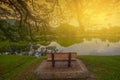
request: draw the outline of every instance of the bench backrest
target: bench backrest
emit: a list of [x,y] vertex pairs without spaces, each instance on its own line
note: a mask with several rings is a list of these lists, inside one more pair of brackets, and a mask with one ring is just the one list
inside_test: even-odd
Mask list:
[[[52,53],[54,54],[54,58],[57,59],[62,59],[60,60],[64,59],[68,59],[69,55],[69,53],[65,52],[67,53]],[[71,60],[75,60],[77,56],[77,53],[71,53]],[[48,60],[52,60],[51,53],[47,53],[46,55],[47,59]]]

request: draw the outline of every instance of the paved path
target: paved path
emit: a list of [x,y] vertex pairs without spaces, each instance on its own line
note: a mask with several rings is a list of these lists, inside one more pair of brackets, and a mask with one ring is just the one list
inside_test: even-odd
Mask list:
[[[82,62],[81,60],[77,60],[72,62],[71,67],[68,67],[67,64],[69,63],[65,62],[56,62],[55,67],[52,67],[52,63],[51,62],[47,62],[45,59],[38,67],[35,71],[36,77],[39,79],[37,80],[44,79],[63,79],[61,80],[66,79],[76,79],[74,80],[79,79],[81,80],[82,79],[86,80],[85,79],[89,77],[89,73],[86,67]],[[92,79],[87,79],[90,80]]]

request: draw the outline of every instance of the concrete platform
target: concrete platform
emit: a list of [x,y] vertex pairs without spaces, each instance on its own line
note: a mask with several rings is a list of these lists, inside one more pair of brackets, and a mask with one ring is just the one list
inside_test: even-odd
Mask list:
[[51,62],[47,62],[46,60],[43,61],[41,63],[35,71],[35,74],[38,80],[47,80],[45,79],[50,80],[58,79],[56,80],[61,79],[87,79],[85,78],[89,77],[89,73],[87,69],[84,64],[83,64],[81,60],[72,61],[71,66],[71,67],[66,66],[69,64],[66,62],[57,62],[56,61],[55,66],[53,69],[52,64]]

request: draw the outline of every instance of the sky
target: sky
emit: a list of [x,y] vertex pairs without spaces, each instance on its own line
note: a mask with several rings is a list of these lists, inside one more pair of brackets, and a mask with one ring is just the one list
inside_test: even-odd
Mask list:
[[[84,27],[89,28],[94,28],[98,29],[103,28],[109,28],[111,25],[111,27],[120,26],[120,1],[118,0],[81,0],[83,2],[80,2],[80,0],[77,0],[82,4],[78,4],[79,8],[80,9],[76,9],[80,11],[79,12],[78,17],[79,15],[80,17],[81,23]],[[80,22],[76,19],[78,18],[73,18],[70,20],[70,24],[75,25],[73,26],[78,26],[78,22]],[[76,11],[74,10],[75,13],[77,13],[78,11]],[[75,7],[74,3],[72,6]],[[82,6],[79,5],[83,4],[82,5]]]
[[[73,17],[69,18],[68,23],[76,27],[79,27],[79,24],[83,24],[81,25],[83,26],[87,29],[97,29],[106,28],[120,26],[120,0],[59,0],[59,5],[61,5],[61,7],[64,12],[64,13],[62,14],[66,14],[67,12],[67,17],[69,15]],[[53,15],[58,15],[58,13],[57,13]],[[66,16],[66,15],[63,15],[65,16]]]

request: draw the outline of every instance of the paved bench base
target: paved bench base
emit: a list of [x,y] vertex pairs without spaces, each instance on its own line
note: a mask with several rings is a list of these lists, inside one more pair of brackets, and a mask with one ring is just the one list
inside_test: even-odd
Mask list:
[[78,79],[85,78],[89,77],[89,74],[87,69],[84,64],[83,64],[81,60],[72,61],[71,65],[72,66],[68,68],[66,65],[67,65],[67,62],[56,62],[55,67],[52,67],[52,66],[51,62],[48,62],[46,60],[42,61],[42,62],[35,71],[35,74],[38,80],[39,80],[43,79],[41,80],[49,79],[47,80],[54,79]]

